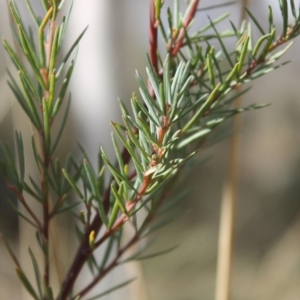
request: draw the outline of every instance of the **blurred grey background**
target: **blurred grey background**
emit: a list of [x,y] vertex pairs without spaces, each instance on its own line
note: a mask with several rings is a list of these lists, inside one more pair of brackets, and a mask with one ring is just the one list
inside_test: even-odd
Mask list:
[[[271,103],[272,105],[261,110],[244,114],[243,119],[234,262],[233,289],[232,299],[259,300],[300,300],[300,294],[300,143],[300,79],[300,37],[281,61],[292,60],[290,64],[259,79],[252,83],[253,87],[243,98],[244,104],[259,103]],[[81,44],[73,78],[70,87],[73,99],[70,119],[64,138],[65,143],[59,148],[59,154],[62,158],[70,151],[77,153],[76,140],[80,141],[86,148],[94,162],[101,143],[109,152],[110,146],[110,120],[119,120],[117,98],[128,101],[132,92],[137,90],[134,75],[135,68],[144,73],[148,48],[148,0],[112,0],[92,1],[76,0],[66,40],[65,50],[88,23],[89,28]],[[111,295],[104,299],[143,300],[209,300],[214,298],[220,201],[228,166],[228,140],[200,152],[199,159],[212,156],[209,161],[196,167],[184,183],[192,188],[191,195],[176,208],[185,212],[180,218],[157,233],[158,239],[151,251],[167,248],[178,243],[178,248],[172,253],[125,268],[110,277],[101,288],[110,287],[112,282],[118,283],[125,277],[138,274],[138,278],[131,287]],[[1,47],[0,52],[1,99],[0,118],[0,134],[2,139],[13,143],[12,136],[15,129],[21,128],[25,135],[32,131],[6,86],[5,68],[10,66],[9,60]],[[0,231],[10,238],[21,260],[28,263],[28,239],[35,240],[23,226],[18,226],[18,221],[6,202],[8,195],[1,179],[0,218]],[[0,244],[0,299],[28,299],[20,288],[12,262],[2,244]],[[258,19],[267,26],[267,8],[270,3],[274,7],[275,21],[280,32],[281,24],[277,1],[267,1],[251,0],[248,6]],[[234,5],[199,14],[194,26],[201,26],[207,23],[207,14],[214,18],[229,10],[231,19],[236,23],[240,22],[240,3]],[[0,20],[1,36],[11,40],[6,0],[0,2]],[[222,2],[202,0],[199,8]],[[68,233],[68,224],[62,224],[60,231]],[[222,28],[229,29],[229,21],[223,21]],[[17,0],[22,10],[23,1]],[[89,280],[85,275],[82,280]]]

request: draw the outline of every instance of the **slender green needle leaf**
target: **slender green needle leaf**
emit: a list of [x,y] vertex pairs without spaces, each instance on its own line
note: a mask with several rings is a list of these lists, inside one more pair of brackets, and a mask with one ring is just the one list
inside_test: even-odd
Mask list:
[[225,81],[220,88],[220,93],[221,93],[225,92],[228,87],[230,87],[231,84],[233,79],[237,74],[237,72],[240,68],[240,66],[239,62],[237,63],[236,63],[231,71],[228,75]]
[[45,298],[48,299],[52,299],[50,300],[54,299],[53,292],[51,287],[46,285],[45,282],[43,282],[44,284]]
[[294,43],[292,42],[288,44],[283,50],[279,51],[273,55],[269,58],[269,61],[274,61],[278,60],[281,56],[287,52],[292,45]]
[[252,87],[251,86],[237,93],[234,93],[233,96],[232,96],[224,101],[218,105],[216,109],[217,109],[228,106],[229,105],[234,101],[240,97],[244,94],[248,92]]
[[48,104],[45,99],[44,97],[42,101],[43,108],[43,112],[44,128],[45,145],[45,149],[48,154],[52,153],[51,152],[51,140],[50,121],[50,114],[48,106]]
[[30,0],[25,0],[26,4],[34,22],[35,23],[37,28],[39,28],[40,24],[40,22],[36,15],[35,15],[34,11],[30,2]]
[[244,62],[248,49],[248,45],[250,37],[248,36],[247,36],[244,42],[240,55],[239,62],[238,61],[239,65],[237,72],[240,76]]
[[117,218],[118,214],[120,210],[120,207],[117,201],[114,204],[111,214],[111,216],[110,216],[107,228],[110,229],[112,228]]
[[218,72],[218,76],[220,83],[223,83],[223,78],[221,69],[218,59],[214,53],[212,56],[212,59],[216,68]]
[[[20,69],[18,70],[21,70],[23,74],[27,85],[32,95],[32,96],[36,99],[34,100],[38,102],[40,98],[38,94],[38,92],[33,85],[33,84],[30,78],[28,72],[27,74],[26,70]],[[18,95],[22,95],[22,99],[26,100],[25,99],[23,96],[21,91],[19,87],[9,70],[7,68],[7,73],[11,81],[12,85],[17,92],[18,90]],[[27,101],[23,101],[25,102]]]
[[34,119],[33,119],[29,108],[28,107],[26,100],[24,97],[24,96],[19,88],[14,86],[14,84],[10,82],[8,82],[8,84],[11,90],[15,96],[18,102],[33,124],[34,124]]
[[45,248],[46,248],[44,244],[43,237],[42,237],[40,232],[38,231],[36,231],[36,239],[40,248],[44,254],[46,253]]
[[23,29],[24,27],[24,25],[22,21],[19,12],[18,14],[18,10],[15,3],[13,3],[15,2],[10,0],[9,2],[8,0],[8,4],[12,15],[16,24],[18,25],[22,25]]
[[247,27],[248,34],[250,38],[248,44],[248,66],[250,66],[253,60],[253,58],[251,54],[253,50],[253,32],[252,34],[253,30],[252,23],[250,22],[248,22],[248,29]]
[[13,156],[10,148],[8,145],[8,144],[3,145],[2,141],[0,144],[0,158],[2,155],[3,159],[3,162],[6,167],[5,166],[5,171],[7,178],[8,176],[8,181],[14,185],[18,190],[18,191],[22,191],[22,186],[19,179],[18,173],[16,167],[15,160]]
[[267,41],[258,59],[259,60],[263,60],[265,56],[266,56],[269,51],[270,47],[272,44],[273,40],[275,36],[276,29],[274,28],[271,33],[269,39],[267,39]]
[[58,42],[60,30],[60,28],[58,25],[55,31],[53,42],[52,46],[50,59],[49,72],[50,76],[52,74],[55,68],[56,63],[56,59],[58,51]]
[[237,38],[240,39],[241,35],[241,33],[240,32],[232,21],[230,21],[231,26]]
[[56,101],[52,111],[51,118],[55,117],[59,110],[64,99],[71,77],[74,67],[74,62],[72,61],[65,78],[62,85],[61,89],[59,93],[58,98]]
[[4,244],[7,251],[11,257],[15,264],[17,268],[20,268],[20,264],[12,249],[9,244],[5,237],[0,233],[0,237],[2,240]]
[[[119,148],[117,144],[117,142],[113,134],[113,132],[111,135],[113,144],[117,158],[119,166],[119,169],[123,176],[127,176],[127,174],[125,172],[125,168],[121,153]],[[124,185],[125,193],[127,196],[128,194],[128,185],[126,184]]]
[[[156,146],[159,147],[157,140],[152,137],[149,128],[149,126],[143,118],[140,112],[138,119],[138,123],[133,120],[130,116],[127,116],[127,118],[132,124],[134,126],[139,129],[139,135],[143,134],[146,138],[147,140],[147,144],[151,143]],[[148,151],[146,150],[145,150],[146,152]]]
[[124,172],[124,164],[120,150],[117,144],[117,142],[115,138],[113,133],[111,133],[111,136],[113,144],[117,158],[119,166],[119,168],[121,172],[121,174],[122,172],[124,176],[125,175]]
[[56,82],[56,78],[55,71],[54,69],[53,71],[50,75],[50,80],[49,91],[48,104],[49,111],[50,116],[52,114],[53,106],[53,101],[55,93]]
[[17,132],[16,130],[16,141],[18,157],[19,164],[20,176],[19,175],[21,183],[22,182],[24,181],[25,169],[25,163],[24,152],[24,148],[22,136],[21,132]]
[[179,0],[175,0],[174,2],[173,15],[173,20],[174,28],[178,28],[179,24],[180,15],[179,10]]
[[41,159],[38,154],[37,151],[35,143],[34,136],[32,136],[31,140],[32,148],[34,156],[35,161],[37,166],[39,170],[41,170],[40,161]]
[[[83,201],[80,201],[73,203],[64,207],[60,208],[55,211],[54,210],[52,214],[58,214],[63,213],[67,211],[69,211],[73,208],[83,203],[81,202]],[[62,204],[64,203],[63,201]]]
[[134,258],[137,260],[142,260],[152,258],[166,254],[178,248],[178,245],[176,245],[172,247],[162,251],[147,255]]
[[25,32],[22,28],[20,24],[18,27],[18,29],[20,38],[22,46],[24,53],[27,57],[30,64],[31,64],[32,68],[36,75],[39,80],[43,79],[42,78],[39,72],[40,67],[38,59],[34,51],[31,46],[31,44],[28,37]]
[[222,84],[218,83],[214,90],[211,92],[207,100],[206,101],[195,114],[190,121],[186,124],[182,130],[183,134],[185,132],[193,126],[204,113],[208,110],[215,99],[218,93],[221,86],[221,85]]
[[[143,113],[147,116],[149,117],[150,121],[150,129],[151,133],[156,134],[156,127],[160,127],[159,122],[157,119],[158,118],[153,117],[152,113],[151,113],[145,108],[144,104],[139,101],[138,100],[136,97],[134,97],[130,100],[132,101],[134,106],[138,106]],[[151,126],[152,125],[153,123],[153,126]]]
[[258,69],[249,76],[245,82],[247,82],[257,78],[266,74],[283,66],[287,64],[288,63],[290,63],[290,61],[286,61],[288,62],[285,62],[279,65],[272,67],[268,68],[264,68]]
[[148,236],[157,230],[160,229],[165,226],[169,224],[180,217],[183,213],[182,211],[179,213],[174,213],[168,217],[164,217],[160,222],[154,224],[154,225],[150,227],[148,231],[147,230],[143,236],[144,237]]
[[48,5],[47,0],[42,0],[43,5],[45,12],[47,12],[49,8],[49,3]]
[[127,142],[125,138],[122,133],[121,133],[119,124],[112,122],[111,123],[115,130],[118,136],[130,154],[132,158],[137,165],[137,166],[141,172],[143,172],[143,168],[133,148],[129,142]]
[[37,194],[36,192],[31,189],[33,188],[30,188],[26,182],[23,182],[22,185],[23,189],[29,194],[37,200],[38,202],[43,203],[43,201],[42,196]]
[[38,156],[39,164],[40,168],[41,167],[45,174],[47,178],[49,184],[54,190],[57,194],[59,194],[59,190],[58,192],[57,188],[50,175],[49,172],[48,168],[46,168],[46,167],[43,160]]
[[29,174],[29,179],[32,185],[32,186],[35,190],[37,194],[42,195],[42,190],[40,188],[30,175]]
[[259,38],[259,39],[254,47],[252,54],[253,57],[255,58],[258,52],[258,51],[263,43],[264,41],[269,40],[269,39],[271,35],[272,34],[269,34],[265,35]]
[[22,85],[23,91],[25,94],[29,110],[31,117],[30,119],[33,120],[33,123],[35,127],[39,130],[42,128],[41,121],[36,108],[35,104],[32,99],[30,94],[28,92],[28,88],[27,84],[26,79],[23,72],[21,71],[19,71],[19,77]]
[[[164,63],[163,89],[165,98],[165,101],[170,105],[172,104],[171,93],[171,83],[170,64],[170,57],[168,54],[167,56]],[[164,116],[165,114],[166,116],[166,109],[165,104],[162,110]]]
[[35,300],[40,300],[32,286],[30,282],[24,273],[20,268],[16,268],[16,272],[20,280],[27,291]]
[[[212,28],[212,24],[211,23],[207,25],[206,25],[198,31],[197,32],[195,35],[195,37],[200,36],[202,36],[202,33],[207,31]],[[216,25],[224,20],[229,17],[229,13],[226,13],[222,15],[218,18],[212,21],[213,24]],[[214,38],[216,37],[214,34]]]
[[167,21],[168,19],[169,32],[171,33],[174,28],[174,26],[172,20],[172,13],[170,7],[168,7],[167,10]]
[[[102,258],[101,264],[98,269],[99,269],[99,272],[102,272],[106,265],[111,254],[112,248],[115,241],[119,242],[118,241],[118,237],[122,235],[122,230],[119,230],[116,234],[111,236],[108,240],[107,245],[106,243],[106,248],[104,252],[104,256],[103,254],[101,258]],[[118,244],[116,249],[119,249]]]
[[229,2],[223,3],[210,6],[209,6],[202,8],[197,9],[197,11],[213,10],[214,9],[223,7],[235,4],[239,2],[240,1],[231,1]]
[[53,8],[52,21],[55,21],[57,15],[58,9],[57,1],[61,1],[59,0],[52,0],[52,4],[54,9]]
[[281,11],[283,18],[283,37],[286,37],[287,32],[288,28],[288,0],[280,0],[279,2]]
[[150,65],[150,69],[146,68],[146,72],[148,76],[153,89],[157,100],[160,106],[160,108],[163,112],[165,107],[164,102],[164,98],[160,98],[162,97],[160,90],[160,85],[159,80],[151,64]]
[[112,292],[125,286],[129,284],[136,279],[134,278],[133,278],[113,287],[114,288],[109,289],[106,291],[93,297],[88,299],[89,300],[95,300],[100,298]]
[[295,19],[297,19],[298,18],[297,14],[294,0],[290,0],[290,4],[292,13]]
[[[126,126],[127,130],[127,132],[132,142],[141,152],[145,157],[150,157],[150,154],[144,149],[143,148],[140,143],[137,137],[136,137],[134,132],[129,123],[127,118],[125,117],[123,117],[123,120]],[[143,168],[142,169],[143,171]]]
[[246,29],[241,36],[239,38],[237,43],[236,48],[241,48],[238,46],[241,46],[246,40],[248,36],[249,38],[248,32]]
[[86,159],[85,158],[83,162],[85,171],[90,184],[93,192],[93,196],[94,196],[97,202],[98,206],[98,210],[101,218],[103,222],[106,226],[107,228],[108,223],[107,216],[106,216],[102,201],[100,193],[98,188],[96,179],[94,174],[91,168]]
[[37,225],[23,214],[13,203],[12,201],[8,200],[8,202],[12,209],[22,218],[30,224],[35,228],[38,229]]
[[43,297],[42,289],[41,278],[41,273],[40,273],[37,261],[31,249],[29,247],[29,252],[31,259],[34,270],[36,282],[37,284],[39,295],[39,299],[42,299]]
[[[69,20],[73,6],[74,0],[71,0],[68,7],[65,17],[63,19],[59,36],[58,49],[60,49],[62,42],[64,39],[65,32],[68,25]],[[59,7],[60,10],[60,7],[63,3],[65,1],[61,1]]]
[[44,39],[44,30],[48,22],[52,15],[53,10],[53,6],[51,6],[47,12],[43,20],[40,25],[38,32],[39,38],[39,44],[40,56],[40,60],[41,66],[45,68],[46,66],[45,48],[44,45],[45,40]]
[[28,85],[29,85],[31,90],[34,90],[34,88],[29,76],[27,72],[26,71],[25,67],[23,65],[15,52],[6,40],[5,39],[3,40],[4,46],[10,57],[15,66],[18,71],[20,70],[26,77],[26,81]]
[[62,169],[62,171],[65,177],[69,183],[72,187],[73,189],[79,197],[79,198],[83,200],[85,199],[79,188],[78,188],[76,183],[73,178],[67,171],[66,169]]
[[67,105],[61,122],[57,135],[54,142],[51,150],[51,154],[53,154],[59,142],[63,131],[68,117],[69,110],[70,110],[71,99],[71,95],[70,93]]
[[224,43],[223,42],[222,38],[221,38],[219,33],[216,28],[210,17],[209,18],[211,26],[213,29],[220,44],[225,56],[226,57],[228,62],[233,69],[233,64],[231,60],[230,56]]
[[[157,114],[154,109],[157,106],[153,105],[153,100],[147,90],[147,92],[141,88],[139,88],[140,92],[141,95],[146,105],[152,120],[153,120],[156,125],[159,126],[160,123],[159,118],[157,115]],[[140,106],[143,105],[142,103]]]
[[[82,166],[78,166],[71,154],[68,154],[65,169],[69,174],[73,168],[74,170],[75,168],[75,173],[72,177],[76,183],[79,180],[81,171],[82,170]],[[63,177],[61,185],[62,194],[66,194],[70,189],[71,187],[65,177]]]
[[[104,192],[105,187],[104,186],[105,181],[104,178],[106,167],[107,166],[103,165],[100,171],[99,172],[98,178],[97,180],[97,184],[100,194],[103,194]],[[101,152],[99,152],[99,157],[100,155],[102,160]],[[102,163],[104,164],[104,162]]]
[[129,115],[128,111],[126,107],[122,101],[120,100],[122,99],[118,99],[119,104],[122,114],[122,116],[126,116]]
[[85,33],[88,28],[88,26],[87,26],[78,37],[72,45],[71,47],[65,56],[61,65],[57,73],[57,76],[59,76],[59,75],[61,71],[61,70],[74,50],[77,46],[79,42]]
[[[122,264],[127,262],[136,260],[136,258],[140,256],[148,249],[154,244],[155,240],[154,238],[147,240],[146,244],[140,247],[139,248],[137,252],[123,260],[119,263],[123,263]],[[141,233],[140,231],[139,233]]]
[[[167,45],[168,41],[168,37],[165,29],[164,23],[159,20],[160,21],[159,23],[160,27],[159,25],[160,32],[163,40]],[[160,60],[161,65],[163,65],[161,62]]]
[[269,28],[269,32],[270,34],[273,28],[274,28],[273,15],[272,7],[270,6],[268,6],[268,14]]
[[[98,264],[94,255],[91,255],[89,259],[87,260],[88,266],[90,270],[92,275],[95,276],[95,268],[99,269],[98,268]],[[78,299],[80,299],[80,296],[78,296]]]
[[[181,61],[177,67],[175,74],[172,80],[171,89],[171,95],[174,95],[179,92],[180,87],[182,84],[183,79],[185,79],[185,71],[187,64],[185,65],[183,61]],[[189,65],[189,62],[188,63]]]
[[260,32],[262,35],[266,35],[265,31],[263,29],[261,26],[258,21],[247,7],[245,7],[245,9],[247,13]]
[[215,87],[215,78],[213,69],[212,60],[211,54],[208,54],[207,57],[207,66],[209,78],[211,85],[211,86],[212,91]]
[[[191,105],[190,104],[189,106],[187,102],[183,107],[178,113],[178,117],[173,121],[174,123],[177,122],[179,123],[181,119],[185,117],[188,114],[199,106],[199,104],[203,104],[205,101],[205,100],[209,94],[205,94],[203,95]],[[182,127],[184,126],[179,126],[179,128]]]
[[116,201],[120,207],[122,211],[125,215],[129,216],[124,203],[123,204],[122,199],[123,187],[124,183],[122,182],[120,186],[119,191],[117,191],[113,183],[111,185],[111,189],[115,198]]
[[206,128],[202,130],[199,130],[201,131],[195,133],[179,142],[177,146],[178,149],[185,147],[191,143],[201,138],[202,138],[211,132],[211,130],[210,128]]
[[[138,72],[137,70],[136,73],[136,78],[138,83],[140,87],[140,91],[144,92],[140,94],[144,95],[143,99],[149,110],[151,109],[155,115],[154,107],[160,114],[164,114],[163,113],[156,102],[154,101],[148,91],[148,89],[142,78]],[[145,100],[144,98],[145,96]]]
[[102,156],[110,171],[114,177],[119,186],[123,180],[127,185],[129,185],[133,190],[137,191],[136,190],[132,184],[128,179],[127,177],[123,176],[121,172],[114,167],[110,162],[107,155],[102,147],[101,146],[101,150]]

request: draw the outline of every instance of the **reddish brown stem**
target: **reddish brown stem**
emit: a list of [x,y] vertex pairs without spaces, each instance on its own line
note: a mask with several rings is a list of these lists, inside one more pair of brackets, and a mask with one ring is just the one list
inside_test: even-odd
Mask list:
[[43,229],[42,231],[43,235],[44,249],[45,247],[44,256],[44,281],[46,286],[48,287],[50,282],[49,283],[50,278],[49,251],[49,220],[50,222],[49,213],[49,209],[48,192],[48,188],[47,183],[45,179],[45,174],[43,174],[41,182],[42,189],[44,194],[43,213]]
[[[158,74],[158,55],[157,50],[158,52],[157,29],[157,23],[155,15],[155,0],[150,0],[150,14],[149,35],[149,40],[150,50],[149,48],[150,54],[150,60],[156,73]],[[148,89],[151,96],[153,97],[155,96],[153,88],[149,80],[148,81]]]
[[[76,279],[85,263],[92,253],[89,243],[89,236],[91,231],[95,231],[96,236],[103,224],[103,223],[98,213],[94,218],[92,222],[87,228],[83,237],[80,245],[76,253],[75,257],[63,283],[61,292],[57,299],[58,300],[66,300],[70,294],[70,293],[73,288]],[[108,213],[109,209],[110,187],[111,180],[105,192],[103,198],[103,204],[105,212]],[[128,164],[131,158],[127,150],[125,148],[122,153],[122,157],[124,164]]]
[[118,263],[119,258],[123,255],[124,252],[134,244],[139,241],[139,236],[137,233],[123,248],[119,249],[119,250],[114,260],[101,272],[91,281],[91,283],[82,290],[74,297],[71,299],[73,300],[77,297],[79,296],[81,297],[85,295],[103,278],[113,269],[119,265],[119,261]]
[[[42,231],[44,247],[44,282],[47,288],[50,286],[50,270],[49,247],[49,225],[50,221],[49,204],[49,191],[47,178],[46,171],[43,171],[41,175],[41,186],[43,197],[43,224]],[[48,170],[51,160],[51,159],[47,152],[46,147],[45,136],[46,135],[42,134],[43,148],[43,164],[45,168],[45,170]],[[48,298],[45,294],[45,299],[49,299]]]
[[[89,241],[89,236],[91,231],[95,231],[95,233],[98,233],[102,226],[102,221],[98,213],[94,218],[92,222],[85,232],[72,264],[63,283],[61,293],[61,295],[56,299],[63,300],[67,299],[70,293],[73,288],[75,281],[85,263],[92,253],[92,249],[90,248]],[[104,199],[104,208],[107,213],[109,207],[110,185],[109,185],[105,192]]]
[[186,29],[194,18],[197,10],[198,5],[200,1],[201,0],[193,0],[190,4],[189,9],[188,7],[188,12],[185,19],[184,18],[183,26],[180,30],[179,34],[178,35],[177,40],[172,50],[170,51],[172,56],[176,56],[177,54],[181,48],[182,47]]
[[[156,205],[153,209],[148,215],[145,219],[143,225],[142,224],[143,229],[139,230],[123,248],[119,249],[119,250],[115,258],[98,276],[93,279],[91,283],[77,294],[77,296],[81,295],[81,297],[85,295],[103,278],[113,269],[119,265],[118,259],[119,261],[119,259],[129,247],[138,242],[142,233],[144,228],[148,228],[146,227],[151,223],[154,218],[154,216],[157,211],[169,194],[169,190],[166,190],[162,195]],[[175,178],[177,178],[179,174],[179,170],[175,176]],[[72,300],[76,299],[76,297],[75,296]],[[102,243],[104,240],[104,236],[103,235],[103,239]]]
[[32,218],[36,224],[39,230],[42,230],[42,226],[43,227],[41,223],[31,209],[28,205],[22,193],[21,193],[13,186],[9,184],[7,184],[8,188],[12,191],[13,191],[15,195],[16,195],[18,199],[25,209],[29,214]]
[[157,24],[155,14],[155,0],[150,0],[150,17],[149,34],[150,54],[150,59],[155,71],[158,75],[158,61],[157,50],[158,46],[157,39]]

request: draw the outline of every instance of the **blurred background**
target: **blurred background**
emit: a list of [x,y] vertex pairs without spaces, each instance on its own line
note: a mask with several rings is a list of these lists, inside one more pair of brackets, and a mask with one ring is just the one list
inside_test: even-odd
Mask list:
[[[253,82],[253,87],[243,98],[244,104],[261,103],[272,103],[268,108],[243,114],[238,196],[235,236],[234,268],[232,292],[232,299],[255,300],[300,300],[300,294],[300,109],[300,37],[281,61],[293,60],[289,64]],[[132,92],[138,89],[133,75],[136,68],[144,75],[148,47],[148,12],[149,4],[147,0],[113,0],[91,1],[76,0],[67,35],[65,49],[72,43],[85,26],[89,28],[81,43],[74,75],[71,81],[72,105],[70,117],[58,156],[63,157],[69,152],[78,153],[77,141],[84,145],[91,158],[95,163],[100,143],[109,152],[111,148],[109,120],[119,120],[117,97],[128,102]],[[156,233],[157,239],[150,251],[154,252],[175,245],[180,246],[170,254],[130,265],[113,274],[98,290],[124,281],[124,277],[138,277],[130,287],[102,299],[145,300],[214,300],[219,218],[222,193],[228,170],[229,142],[225,140],[200,152],[198,164],[184,181],[184,185],[191,185],[191,193],[178,207],[178,212],[183,211],[180,218]],[[5,67],[11,68],[11,63],[1,47],[0,52],[0,123],[0,138],[12,144],[14,131],[21,128],[25,138],[32,134],[29,124],[6,86]],[[35,239],[30,230],[23,223],[19,223],[13,211],[7,204],[6,198],[14,199],[8,192],[1,177],[0,220],[0,232],[8,236],[22,263],[31,268],[28,253],[28,244],[33,245]],[[12,261],[0,242],[0,299],[29,299],[19,285]],[[272,4],[276,24],[280,34],[281,18],[277,1],[248,0],[248,7],[261,22],[267,26],[268,5]],[[208,22],[208,13],[213,19],[226,12],[230,12],[230,19],[236,24],[240,23],[241,3],[200,13],[193,27],[202,26]],[[1,36],[12,41],[6,0],[0,0],[0,22]],[[59,219],[59,231],[67,238],[70,228],[68,222]],[[68,254],[74,243],[69,237],[66,244],[61,245],[63,253]],[[200,8],[228,1],[217,1],[201,0]],[[29,18],[22,0],[18,0],[21,10]],[[225,20],[219,28],[229,29],[229,21]],[[29,157],[28,169],[34,171],[34,166]],[[62,268],[66,268],[68,262],[62,262]],[[88,280],[88,275],[84,275],[81,280]],[[206,163],[200,162],[209,157]],[[300,1],[295,1],[298,8]],[[180,1],[184,9],[184,1]]]

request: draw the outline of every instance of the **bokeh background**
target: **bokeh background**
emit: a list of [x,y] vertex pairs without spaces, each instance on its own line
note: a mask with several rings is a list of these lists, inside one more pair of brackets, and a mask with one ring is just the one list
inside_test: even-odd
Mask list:
[[[241,300],[300,300],[300,124],[300,37],[281,61],[292,60],[289,64],[253,82],[253,88],[243,98],[244,104],[259,103],[272,103],[269,107],[243,115],[236,226],[232,299]],[[78,153],[77,140],[85,146],[92,160],[95,162],[100,143],[107,149],[111,149],[109,120],[119,120],[117,97],[127,102],[132,92],[137,90],[133,71],[138,68],[143,74],[148,48],[148,0],[89,0],[76,0],[66,40],[66,49],[88,23],[89,28],[81,44],[78,58],[70,88],[73,100],[70,118],[59,154],[62,158],[68,152]],[[177,208],[182,217],[156,233],[157,239],[150,251],[162,250],[174,245],[180,246],[170,254],[125,267],[110,277],[99,289],[119,283],[129,276],[138,277],[131,287],[102,299],[145,300],[207,300],[214,299],[219,218],[222,192],[228,171],[229,141],[225,140],[199,153],[199,161],[182,184],[191,186],[191,193]],[[12,65],[1,47],[0,52],[0,123],[0,137],[11,143],[14,130],[22,128],[25,136],[31,134],[30,126],[6,86],[5,68]],[[21,261],[31,269],[28,253],[28,242],[34,244],[32,232],[19,222],[5,200],[14,197],[8,193],[1,178],[0,217],[0,231],[8,236]],[[4,247],[0,243],[0,299],[29,299],[21,288],[15,274],[13,264]],[[274,7],[275,20],[280,32],[281,18],[277,1],[248,0],[248,6],[261,22],[267,26],[267,9],[270,4]],[[207,13],[213,18],[230,11],[230,19],[236,23],[240,23],[241,5],[239,1],[236,5],[199,13],[194,26],[202,26],[208,22]],[[11,40],[10,26],[6,1],[0,0],[0,22],[1,36]],[[70,229],[68,222],[59,221],[59,231],[67,236]],[[60,244],[62,251],[68,254],[74,242],[69,238],[66,243]],[[201,0],[199,8],[223,2],[217,1]],[[229,29],[228,19],[218,28]],[[23,1],[17,0],[21,10],[26,10]],[[62,268],[66,268],[67,262],[62,262]],[[34,166],[28,160],[29,169]],[[87,280],[87,274],[81,280]]]

